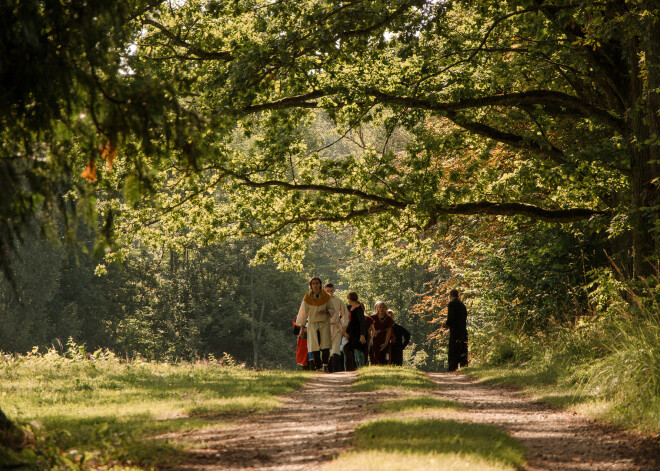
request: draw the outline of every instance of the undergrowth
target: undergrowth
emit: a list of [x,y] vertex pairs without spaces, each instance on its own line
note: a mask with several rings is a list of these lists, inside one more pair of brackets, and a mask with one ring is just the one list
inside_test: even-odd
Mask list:
[[114,467],[141,469],[150,469],[164,462],[175,463],[181,453],[180,445],[159,436],[166,433],[221,426],[238,414],[268,411],[278,406],[278,397],[302,386],[311,376],[302,372],[274,370],[270,371],[256,371],[239,367],[227,356],[222,361],[170,364],[139,361],[121,361],[111,352],[105,350],[87,354],[83,347],[70,340],[68,350],[62,353],[52,350],[42,354],[36,349],[26,355],[0,355],[0,408],[24,430],[28,440],[27,446],[18,451],[0,446],[0,469],[22,466],[26,469],[110,469]]
[[539,332],[533,335],[524,335],[502,331],[479,337],[471,344],[477,366],[468,370],[489,381],[509,383],[524,387],[549,402],[557,405],[574,407],[588,414],[628,428],[654,433],[660,432],[660,306],[658,302],[657,282],[634,287],[609,280],[609,284],[601,280],[601,284],[591,292],[595,310],[592,316],[580,319],[570,326],[557,326],[549,332]]

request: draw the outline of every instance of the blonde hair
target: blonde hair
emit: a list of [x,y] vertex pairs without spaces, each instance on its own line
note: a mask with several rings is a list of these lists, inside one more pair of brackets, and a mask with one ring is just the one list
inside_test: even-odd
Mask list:
[[376,313],[377,315],[379,306],[381,305],[385,306],[385,308],[386,312],[388,308],[385,302],[381,301],[377,301],[374,306],[373,311],[375,315]]

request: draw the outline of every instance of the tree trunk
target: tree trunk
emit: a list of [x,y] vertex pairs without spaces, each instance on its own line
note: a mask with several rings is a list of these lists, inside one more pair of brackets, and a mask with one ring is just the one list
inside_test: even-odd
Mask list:
[[0,408],[0,444],[15,449],[19,448],[23,445],[25,437],[22,431],[5,415]]
[[262,333],[263,317],[265,309],[265,301],[263,299],[258,321],[256,318],[255,311],[255,298],[253,273],[254,267],[250,266],[250,325],[253,348],[253,364],[256,369],[258,366],[258,350]]
[[[651,18],[640,38],[640,44],[630,47],[628,56],[630,75],[630,83],[628,93],[628,114],[626,118],[629,130],[628,141],[631,164],[631,177],[633,212],[631,221],[633,229],[634,261],[634,277],[644,277],[658,273],[657,255],[658,237],[656,226],[659,218],[660,194],[658,186],[660,182],[660,146],[658,142],[660,138],[660,118],[658,114],[660,107],[660,94],[658,90],[660,86],[660,25],[656,18]],[[641,70],[637,50],[643,51],[645,59],[645,70]]]

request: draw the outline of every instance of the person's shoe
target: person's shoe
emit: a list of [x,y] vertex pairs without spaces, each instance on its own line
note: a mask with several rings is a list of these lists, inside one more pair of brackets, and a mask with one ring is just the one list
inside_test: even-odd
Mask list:
[[324,364],[322,370],[325,373],[329,373],[328,365],[326,364]]

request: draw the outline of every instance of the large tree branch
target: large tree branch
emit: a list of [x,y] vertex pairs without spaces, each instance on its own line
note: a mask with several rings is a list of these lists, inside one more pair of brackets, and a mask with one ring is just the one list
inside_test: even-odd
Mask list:
[[[431,220],[435,221],[440,215],[473,215],[477,214],[511,216],[520,215],[549,222],[562,223],[573,222],[585,219],[598,215],[607,215],[607,212],[585,208],[549,209],[523,203],[499,203],[484,201],[477,202],[463,203],[447,206],[436,206],[430,212]],[[226,173],[241,181],[244,185],[254,188],[261,188],[278,187],[290,191],[313,191],[323,193],[353,196],[361,199],[375,202],[377,204],[361,210],[352,211],[344,215],[339,214],[330,216],[322,215],[315,217],[310,216],[304,221],[347,221],[356,217],[377,212],[405,209],[414,206],[417,202],[400,200],[381,196],[350,188],[346,188],[327,185],[311,184],[293,184],[285,181],[273,180],[258,182],[254,181],[248,177],[226,169]],[[304,222],[301,218],[300,222]]]
[[315,100],[332,94],[336,91],[333,89],[326,90],[317,90],[304,94],[294,96],[286,97],[269,102],[248,106],[242,109],[245,113],[254,113],[267,110],[273,110],[293,108],[317,108],[319,105]]
[[486,201],[463,203],[445,207],[438,206],[432,210],[431,214],[433,219],[443,215],[474,215],[525,216],[535,219],[556,223],[567,223],[592,218],[590,217],[601,215],[607,215],[607,212],[583,208],[556,209],[554,210],[546,209],[536,206],[523,203],[498,203]]
[[197,48],[174,33],[172,32],[163,25],[151,19],[145,18],[142,21],[143,24],[154,26],[159,30],[174,44],[187,50],[189,54],[194,56],[199,59],[210,60],[218,60],[228,62],[232,60],[233,56],[230,52],[224,51],[208,51]]
[[504,143],[516,148],[529,150],[546,155],[559,164],[566,164],[566,157],[563,151],[555,146],[551,143],[542,144],[538,142],[527,139],[522,136],[500,130],[482,123],[469,121],[452,112],[447,112],[445,116],[457,125],[469,131],[499,142]]
[[247,176],[229,170],[225,170],[226,173],[241,181],[243,185],[253,188],[261,188],[278,187],[286,190],[293,191],[315,192],[333,194],[338,194],[356,197],[363,200],[372,201],[393,208],[403,209],[413,203],[365,192],[361,190],[352,188],[346,188],[334,186],[317,184],[297,184],[279,180],[255,181]]
[[[459,100],[451,102],[439,102],[413,97],[394,95],[382,92],[374,88],[369,88],[366,93],[382,103],[395,105],[444,113],[454,111],[492,106],[522,106],[545,105],[549,107],[549,112],[553,114],[566,114],[558,110],[560,106],[583,117],[593,117],[618,130],[623,130],[625,124],[624,120],[611,114],[607,111],[583,100],[579,97],[560,92],[548,90],[532,90],[524,92],[512,93]],[[337,92],[337,88],[328,88],[272,101],[248,106],[244,108],[244,112],[251,113],[272,109],[299,108],[315,108],[320,106],[315,100],[322,97],[331,95]]]
[[553,105],[558,105],[577,112],[586,117],[595,117],[610,126],[619,130],[624,129],[624,120],[612,115],[608,111],[584,101],[578,97],[560,92],[548,90],[533,90],[516,93],[511,93],[459,100],[452,102],[435,102],[430,100],[404,96],[391,95],[372,88],[366,92],[382,103],[394,104],[411,108],[424,109],[439,112],[455,111],[493,106]]
[[360,217],[368,216],[381,213],[392,210],[391,206],[384,204],[374,204],[362,209],[350,211],[341,215],[298,216],[286,219],[274,227],[270,228],[266,231],[257,229],[252,229],[249,233],[261,237],[270,237],[278,233],[290,225],[303,224],[308,224],[316,222],[327,222],[331,223],[348,222]]

